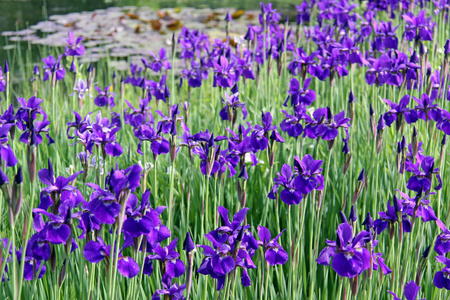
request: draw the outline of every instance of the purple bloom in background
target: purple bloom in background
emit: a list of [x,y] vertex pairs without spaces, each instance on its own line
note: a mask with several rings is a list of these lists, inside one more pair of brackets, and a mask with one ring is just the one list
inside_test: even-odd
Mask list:
[[433,221],[437,221],[437,218],[433,209],[430,205],[430,200],[427,200],[429,196],[436,193],[428,193],[423,198],[421,192],[417,193],[416,197],[412,198],[406,194],[398,190],[397,189],[402,199],[403,210],[410,216],[414,219],[417,217],[421,218],[423,222]]
[[44,275],[46,273],[46,269],[45,262],[41,260],[35,260],[31,257],[26,255],[24,256],[22,252],[22,248],[19,249],[21,250],[16,251],[16,255],[18,262],[19,266],[21,263],[22,259],[25,259],[24,263],[23,278],[28,281],[30,281],[34,279],[41,279]]
[[384,114],[385,123],[389,128],[393,122],[396,121],[396,127],[398,131],[401,128],[404,117],[408,125],[417,121],[419,117],[415,110],[411,110],[407,107],[410,102],[410,95],[406,95],[400,100],[399,104],[394,103],[387,99],[383,99],[384,102],[388,104],[392,108],[388,112]]
[[11,147],[8,142],[9,141],[8,136],[8,134],[15,125],[14,123],[3,123],[5,124],[0,124],[0,161],[3,160],[5,164],[6,167],[12,167],[16,165],[17,163],[17,159]]
[[62,204],[66,205],[72,208],[76,207],[84,200],[83,196],[79,190],[74,186],[72,184],[80,173],[83,173],[80,171],[75,173],[66,178],[61,176],[55,177],[52,164],[49,158],[48,161],[48,169],[42,169],[38,172],[39,180],[48,187],[43,188],[41,194],[41,203],[38,207],[45,210],[54,205],[55,205],[54,209],[56,209]]
[[84,203],[83,208],[89,211],[91,215],[95,218],[94,222],[97,223],[97,222],[107,224],[114,224],[116,218],[119,214],[121,209],[121,205],[116,201],[116,196],[112,192],[103,190],[98,186],[89,182],[88,186],[94,189],[94,192],[90,196],[90,202]]
[[[217,291],[224,288],[226,277],[237,267],[241,267],[245,271],[241,277],[241,284],[246,287],[251,283],[248,276],[247,269],[256,267],[252,260],[255,250],[259,248],[257,241],[249,231],[250,226],[241,224],[245,218],[248,208],[242,209],[235,214],[231,222],[228,218],[228,210],[219,205],[218,211],[221,217],[221,226],[205,235],[208,240],[212,243],[213,247],[206,245],[196,245],[203,249],[204,258],[198,270],[199,274],[208,275],[217,280]],[[277,245],[273,244],[274,248]]]
[[[163,289],[156,290],[151,299],[154,300],[158,300],[165,299],[166,295],[170,299],[177,300],[181,300],[186,298],[183,295],[183,291],[185,290],[186,286],[186,284],[179,285],[176,283],[170,286],[167,286],[164,281],[163,284]],[[164,298],[161,297],[163,296]]]
[[101,261],[106,257],[109,257],[111,253],[111,245],[106,245],[101,237],[96,238],[99,241],[90,241],[86,244],[84,249],[83,252],[84,257],[85,256],[86,260],[92,263],[97,263]]
[[406,21],[405,35],[406,39],[410,41],[418,40],[423,41],[432,41],[433,29],[435,24],[431,21],[431,17],[427,18],[425,16],[425,10],[422,10],[416,17],[411,11],[401,17]]
[[417,155],[416,159],[414,164],[410,159],[406,160],[406,166],[405,170],[412,173],[412,175],[409,179],[407,183],[407,188],[413,191],[418,192],[422,189],[426,193],[431,187],[431,182],[433,173],[438,181],[438,185],[434,189],[439,191],[442,187],[442,182],[441,178],[439,174],[439,168],[434,168],[434,158],[430,156]]
[[417,103],[418,105],[413,109],[416,111],[419,118],[425,121],[434,120],[436,115],[439,114],[438,107],[438,105],[433,103],[435,99],[431,98],[427,94],[423,93],[421,97],[421,98],[412,97]]
[[268,195],[269,199],[276,199],[276,195],[277,191],[280,186],[284,187],[280,194],[280,197],[283,202],[289,205],[295,204],[295,205],[299,204],[304,197],[315,189],[318,190],[322,190],[324,181],[323,175],[321,174],[322,170],[321,166],[324,161],[318,160],[314,160],[311,155],[306,154],[301,161],[296,155],[294,158],[294,173],[290,166],[286,164],[283,165],[280,173],[277,173],[278,178],[274,178],[274,185]]
[[152,126],[146,125],[142,125],[133,131],[135,135],[139,140],[137,151],[139,154],[143,155],[142,148],[142,142],[147,141],[151,142],[151,150],[153,153],[154,157],[159,156],[157,155],[165,154],[169,153],[170,148],[170,144],[168,140],[161,136],[162,125],[157,133]]
[[373,224],[377,234],[379,234],[388,228],[390,234],[390,238],[393,239],[395,234],[395,224],[398,223],[399,238],[402,239],[403,232],[411,232],[411,228],[412,226],[407,213],[403,211],[403,206],[401,201],[394,195],[393,202],[394,203],[393,207],[388,199],[386,212],[378,212],[380,219],[375,220]]
[[95,86],[96,91],[97,89],[98,95],[95,97],[94,102],[96,106],[102,107],[106,106],[110,107],[114,107],[115,105],[114,99],[115,93],[111,92],[112,88],[111,89],[112,85],[108,85],[103,90],[97,86]]
[[102,151],[103,157],[105,158],[107,154],[114,157],[120,156],[122,154],[123,150],[120,144],[116,142],[116,138],[115,134],[120,130],[120,127],[110,128],[96,124],[92,124],[92,134],[90,137],[91,141],[99,147]]
[[[416,285],[417,284],[413,281],[411,281],[407,283],[404,288],[404,296],[406,300],[416,300],[420,287]],[[396,294],[390,291],[388,291],[394,298],[394,300],[402,300]]]
[[258,244],[263,247],[264,255],[267,262],[268,263],[273,266],[277,265],[281,265],[287,262],[288,258],[288,254],[282,247],[278,242],[278,240],[281,235],[285,230],[285,229],[280,232],[274,239],[271,239],[271,235],[269,230],[265,227],[261,226],[258,226],[258,233],[260,240]]
[[[0,69],[0,92],[4,92],[5,90],[6,85],[6,81],[5,74],[4,76],[1,66]],[[0,100],[1,102],[1,97]]]
[[444,255],[449,252],[450,252],[450,231],[440,219],[436,220],[436,223],[438,226],[442,231],[438,236],[436,240],[434,248],[435,252],[439,255]]
[[60,62],[62,57],[62,53],[61,55],[59,55],[58,59],[56,59],[52,56],[51,55],[46,58],[42,59],[44,63],[43,70],[44,68],[44,76],[43,81],[46,81],[54,77],[57,79],[55,80],[61,81],[65,76],[65,69]]
[[445,288],[446,290],[450,290],[450,259],[442,255],[438,255],[440,256],[436,256],[436,261],[445,265],[445,267],[440,271],[436,272],[434,277],[433,282],[436,287],[440,289]]
[[214,67],[214,80],[213,87],[219,86],[224,88],[231,87],[237,82],[237,80],[234,68],[234,63],[229,61],[226,57],[220,56],[217,61],[213,61],[212,63]]
[[135,129],[141,125],[145,123],[154,124],[153,116],[151,112],[151,106],[149,106],[150,100],[149,98],[139,98],[139,107],[135,108],[126,100],[124,100],[129,107],[124,114],[125,123],[129,124]]
[[152,56],[152,60],[149,62],[143,58],[142,61],[145,67],[150,69],[157,73],[161,71],[162,69],[166,71],[170,69],[172,69],[172,67],[167,56],[166,50],[162,47],[159,52],[159,57],[152,52],[150,50],[150,55]]
[[353,231],[351,226],[346,222],[339,224],[337,231],[336,230],[337,237],[336,241],[327,240],[327,245],[320,253],[316,261],[318,264],[325,265],[330,265],[329,261],[332,257],[332,266],[333,268],[339,276],[352,278],[361,274],[362,272],[370,267],[371,254],[366,248],[365,239],[370,233],[366,231],[362,231],[355,236],[353,236]]
[[[73,96],[76,93],[79,100],[85,99],[84,98],[86,93],[89,93],[89,90],[87,82],[83,79],[79,79],[73,89],[75,91],[69,96]],[[89,94],[87,95],[90,96]]]
[[300,123],[304,118],[304,116],[306,112],[306,108],[307,107],[302,104],[301,104],[294,107],[294,115],[289,114],[284,110],[281,111],[285,114],[285,119],[281,122],[280,127],[281,130],[285,132],[290,136],[296,138],[300,136],[303,132],[303,127],[301,123]]
[[241,108],[244,121],[245,120],[248,114],[244,101],[239,100],[239,93],[237,92],[231,95],[226,92],[225,93],[225,100],[222,96],[222,102],[224,106],[219,113],[219,114],[223,121],[231,121],[233,127],[235,123],[237,118],[237,108]]
[[345,117],[345,112],[344,110],[333,117],[330,108],[319,108],[314,111],[312,119],[307,113],[303,114],[306,125],[305,127],[303,136],[313,139],[321,138],[325,140],[329,141],[329,147],[332,147],[334,139],[338,136],[338,128],[350,128],[350,119]]
[[176,248],[178,239],[174,239],[168,246],[162,247],[158,242],[153,249],[154,255],[150,255],[147,257],[151,260],[156,260],[160,261],[163,267],[162,273],[165,274],[167,273],[171,278],[179,277],[184,274],[185,270],[184,264],[179,258],[179,253],[174,249]]
[[293,107],[300,104],[305,104],[303,105],[308,106],[310,105],[315,101],[316,95],[314,90],[309,90],[308,88],[312,79],[310,78],[306,79],[302,88],[300,88],[300,86],[299,82],[296,78],[292,78],[290,82],[288,93],[289,95],[284,104],[285,107],[287,104],[287,102],[290,98],[291,106],[294,106]]
[[81,43],[81,42],[83,38],[80,36],[79,37],[75,39],[75,38],[72,31],[71,30],[68,34],[68,39],[66,39],[67,45],[65,49],[65,56],[81,56],[83,55],[85,51],[85,47]]

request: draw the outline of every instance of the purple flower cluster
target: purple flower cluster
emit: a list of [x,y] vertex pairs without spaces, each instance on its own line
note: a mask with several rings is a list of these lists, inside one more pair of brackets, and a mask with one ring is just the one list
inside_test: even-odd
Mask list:
[[197,245],[197,247],[202,248],[204,257],[198,270],[199,274],[208,275],[217,280],[217,291],[224,288],[227,276],[233,276],[238,267],[242,268],[241,280],[241,284],[245,287],[252,285],[248,273],[248,269],[256,269],[256,266],[251,258],[255,255],[255,251],[262,247],[266,261],[269,265],[284,264],[288,259],[288,254],[281,246],[278,241],[283,231],[272,240],[268,229],[258,225],[258,233],[260,241],[256,240],[250,230],[250,225],[243,224],[248,208],[243,208],[234,215],[232,221],[229,220],[228,215],[229,211],[225,207],[219,206],[218,211],[221,218],[222,225],[204,236],[211,242],[212,246],[204,245]]

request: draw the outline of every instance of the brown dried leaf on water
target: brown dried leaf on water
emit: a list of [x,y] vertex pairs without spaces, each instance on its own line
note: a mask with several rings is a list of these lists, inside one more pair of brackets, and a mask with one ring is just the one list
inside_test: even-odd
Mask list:
[[158,20],[150,20],[150,24],[153,30],[158,31],[161,29],[162,25],[160,21]]
[[[230,37],[228,43],[229,41],[230,46],[234,47],[235,49],[237,45],[235,40],[233,39],[235,38]],[[227,40],[228,39],[223,39],[224,44]]]
[[251,13],[247,13],[247,17],[246,20],[254,20],[255,19],[255,15]]
[[238,19],[243,15],[245,14],[245,11],[243,10],[237,10],[231,15],[232,19]]
[[142,25],[138,24],[135,29],[134,32],[137,34],[141,33],[141,26]]
[[140,17],[133,13],[127,12],[124,14],[127,15],[129,18],[137,20],[140,20]]
[[170,14],[168,11],[163,11],[165,12],[159,11],[158,10],[157,14],[160,19],[168,21],[168,20],[172,20],[174,19]]
[[212,12],[214,13],[208,15],[206,18],[201,21],[201,23],[205,24],[211,21],[218,21],[219,19],[220,14],[219,14],[215,12]]
[[174,20],[166,24],[166,26],[169,30],[174,31],[175,31],[183,27],[183,23],[182,25],[181,21],[177,20]]

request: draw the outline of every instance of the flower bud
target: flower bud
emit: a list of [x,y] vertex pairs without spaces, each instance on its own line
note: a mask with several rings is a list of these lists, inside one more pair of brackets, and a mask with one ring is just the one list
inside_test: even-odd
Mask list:
[[20,212],[23,204],[23,179],[22,168],[20,165],[19,167],[13,183],[12,194],[12,207],[15,220],[16,219]]

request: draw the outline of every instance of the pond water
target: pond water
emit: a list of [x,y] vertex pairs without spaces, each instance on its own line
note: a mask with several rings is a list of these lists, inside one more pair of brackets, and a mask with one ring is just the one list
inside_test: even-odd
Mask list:
[[[226,11],[219,8],[228,8],[232,11],[242,10],[246,13],[239,18],[239,22],[233,22],[230,32],[236,36],[246,33],[246,24],[258,22],[254,17],[258,15],[259,1],[253,0],[240,1],[234,0],[209,1],[199,0],[149,0],[145,1],[137,0],[78,0],[74,1],[62,0],[34,0],[12,1],[0,1],[0,20],[4,34],[0,39],[0,58],[8,58],[6,48],[13,49],[14,42],[20,40],[29,40],[33,43],[58,46],[58,41],[63,44],[68,31],[73,31],[94,42],[101,40],[101,35],[110,36],[109,32],[101,32],[97,39],[95,29],[108,23],[117,25],[125,18],[125,29],[121,35],[117,34],[113,40],[108,42],[120,50],[117,56],[121,56],[123,48],[118,42],[129,43],[134,38],[141,37],[140,40],[152,40],[152,43],[139,45],[134,52],[128,49],[130,56],[145,50],[157,51],[161,46],[166,46],[173,30],[169,30],[170,21],[165,23],[161,17],[156,14],[157,10],[170,11],[170,17],[181,21],[177,30],[183,26],[203,30],[207,30],[209,35],[213,37],[223,38],[224,33],[223,18],[222,14]],[[280,12],[295,14],[295,5],[301,1],[287,0],[289,1],[271,1]],[[102,55],[95,51],[92,55],[86,55],[85,57],[94,61]],[[157,19],[162,20],[162,29],[155,30],[160,24],[149,23]],[[213,11],[221,13],[214,20],[208,21]],[[20,37],[11,37],[16,31],[23,32]],[[47,40],[38,41],[36,37],[49,36]],[[130,37],[134,32],[140,34],[135,37]],[[182,8],[181,12],[169,8]],[[52,24],[47,24],[42,21],[51,20]],[[100,10],[100,14],[92,13]],[[90,33],[83,31],[87,28]],[[113,7],[122,7],[117,10]],[[135,19],[136,14],[140,19]],[[28,33],[27,28],[32,28]],[[95,25],[91,24],[91,18]],[[23,48],[26,43],[22,43]]]

